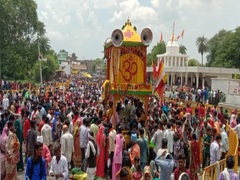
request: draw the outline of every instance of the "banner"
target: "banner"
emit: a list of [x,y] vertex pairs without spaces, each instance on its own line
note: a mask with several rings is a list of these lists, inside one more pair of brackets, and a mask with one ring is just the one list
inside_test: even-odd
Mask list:
[[119,68],[118,70],[117,83],[126,83],[139,84],[144,82],[144,77],[146,76],[145,71],[146,68],[142,59],[138,56],[134,54],[125,54],[120,57],[120,62],[118,68]]

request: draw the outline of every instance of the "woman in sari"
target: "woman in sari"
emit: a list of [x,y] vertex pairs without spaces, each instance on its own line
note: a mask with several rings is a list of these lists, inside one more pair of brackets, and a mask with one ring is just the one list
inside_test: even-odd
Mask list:
[[14,123],[14,127],[16,131],[16,135],[20,143],[20,159],[17,165],[17,171],[22,170],[24,170],[24,165],[22,153],[22,149],[23,137],[23,133],[22,126],[19,119],[18,114],[13,114],[15,115],[14,119],[16,119]]
[[6,157],[6,145],[8,138],[8,127],[6,126],[3,130],[0,141],[0,156],[1,160],[0,158],[1,164],[1,174],[0,179],[4,179],[6,175],[6,169],[5,165]]
[[192,139],[190,143],[190,171],[192,176],[192,180],[198,180],[198,176],[197,174],[198,170],[200,167],[200,152],[199,143],[200,142],[196,141],[196,136],[194,133],[192,136]]
[[74,166],[77,167],[81,167],[82,153],[81,154],[80,142],[79,144],[80,140],[80,133],[79,129],[81,125],[81,120],[79,120],[81,119],[77,120],[74,126],[73,139],[74,137],[74,147],[75,151],[73,155]]
[[98,146],[99,150],[99,156],[97,156],[97,163],[96,168],[97,166],[96,172],[96,176],[103,178],[104,178],[105,174],[105,161],[106,163],[105,155],[106,139],[106,135],[104,133],[104,129],[105,129],[103,125],[102,124],[96,136],[96,142]]
[[118,133],[116,136],[116,144],[115,148],[113,161],[112,168],[112,180],[116,180],[116,175],[120,170],[122,167],[122,153],[124,141],[125,141],[124,138],[121,133]]
[[7,157],[6,166],[6,179],[9,180],[17,180],[17,164],[20,159],[20,142],[19,142],[17,137],[14,131],[15,131],[12,120],[8,122],[8,127],[10,131],[9,132],[8,139],[6,145],[6,159]]

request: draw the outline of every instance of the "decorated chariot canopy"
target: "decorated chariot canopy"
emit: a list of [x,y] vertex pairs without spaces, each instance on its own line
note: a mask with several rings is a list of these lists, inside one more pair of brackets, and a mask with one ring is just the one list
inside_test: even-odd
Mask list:
[[107,60],[106,80],[103,84],[103,95],[102,99],[107,100],[111,94],[112,95],[117,98],[120,98],[124,96],[136,96],[141,98],[152,94],[152,85],[147,83],[146,76],[147,47],[149,46],[152,40],[152,31],[148,28],[143,29],[140,35],[137,32],[136,27],[133,27],[129,19],[128,19],[121,29],[115,29],[112,34],[110,39],[109,37],[104,44],[104,55]]

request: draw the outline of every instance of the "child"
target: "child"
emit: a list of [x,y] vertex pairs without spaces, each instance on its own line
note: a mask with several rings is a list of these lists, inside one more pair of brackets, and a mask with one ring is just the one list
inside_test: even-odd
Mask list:
[[133,180],[140,180],[142,177],[141,166],[139,163],[135,166],[136,168],[136,172],[134,172],[132,176],[133,178]]
[[132,173],[136,172],[136,165],[140,163],[140,159],[137,155],[135,158],[134,156],[134,163],[131,168],[132,172]]

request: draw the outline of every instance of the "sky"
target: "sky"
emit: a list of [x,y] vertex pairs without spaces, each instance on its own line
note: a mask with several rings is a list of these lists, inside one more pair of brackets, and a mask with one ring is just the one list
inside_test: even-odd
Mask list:
[[172,31],[173,23],[175,23],[174,34],[179,36],[184,28],[184,37],[179,40],[179,44],[183,44],[187,49],[188,58],[195,58],[201,61],[201,55],[197,52],[196,42],[196,38],[203,35],[209,39],[221,29],[232,30],[239,26],[240,8],[240,0],[36,0],[38,7],[37,11],[39,19],[45,24],[46,28],[47,36],[50,40],[51,47],[58,53],[60,49],[64,49],[70,53],[76,53],[79,60],[85,59],[89,59],[103,58],[103,45],[106,39],[111,37],[113,30],[120,29],[125,23],[128,16],[133,26],[137,26],[137,32],[140,34],[142,30],[146,27],[150,28],[153,33],[153,40],[151,44],[148,48],[149,53],[153,46],[159,42],[161,32],[165,42],[169,41]]

